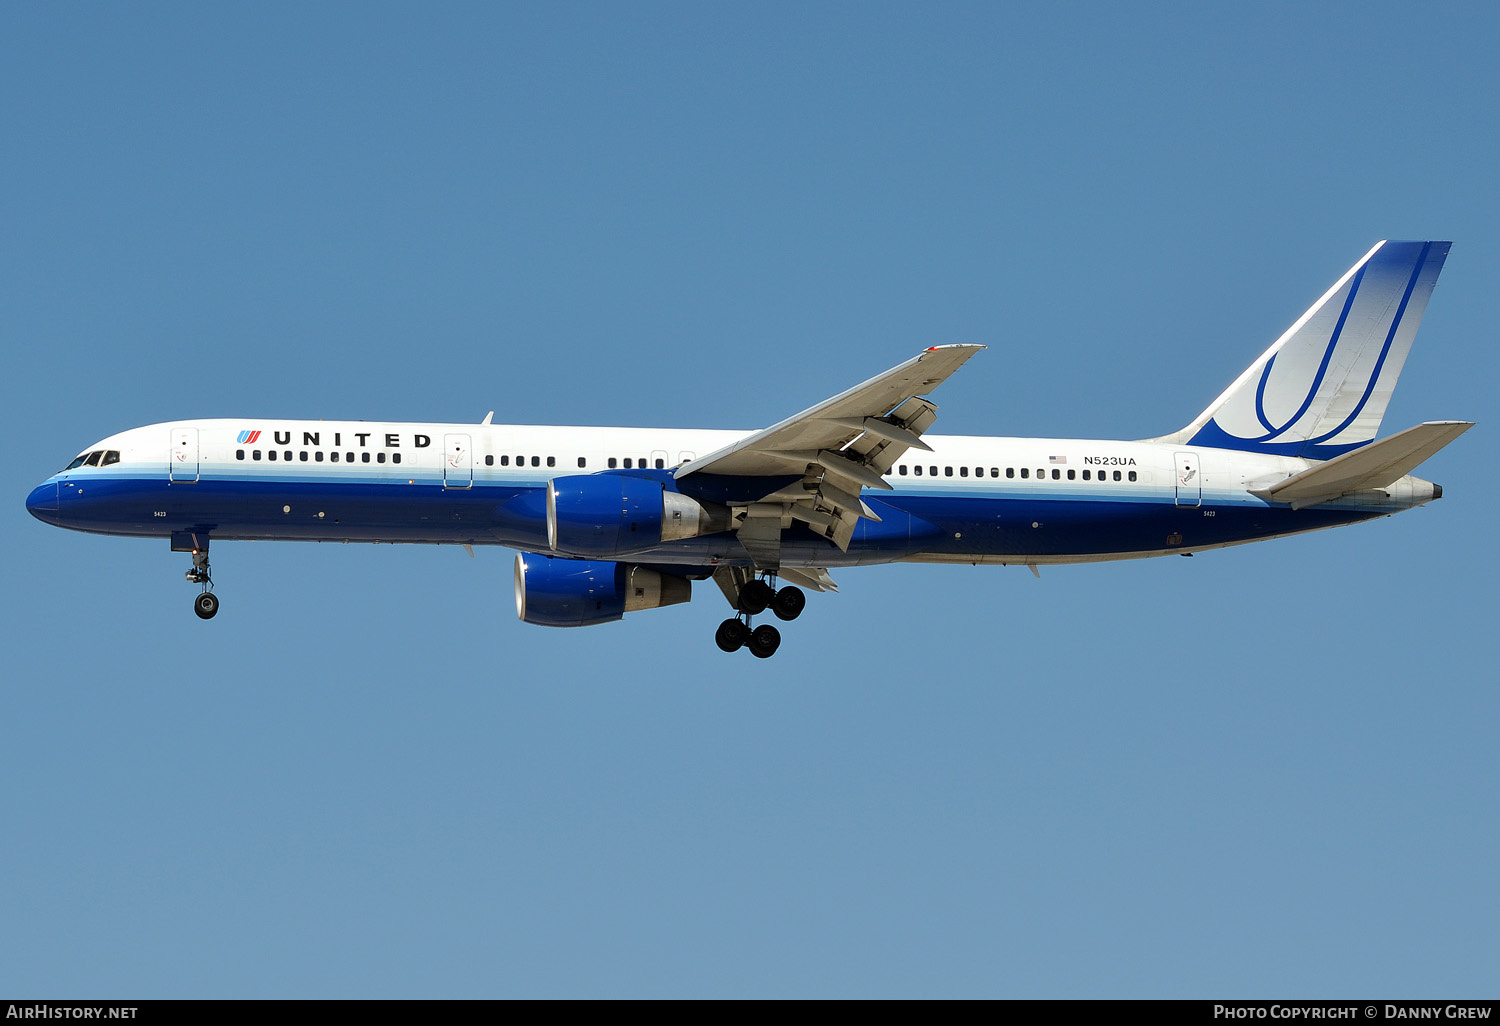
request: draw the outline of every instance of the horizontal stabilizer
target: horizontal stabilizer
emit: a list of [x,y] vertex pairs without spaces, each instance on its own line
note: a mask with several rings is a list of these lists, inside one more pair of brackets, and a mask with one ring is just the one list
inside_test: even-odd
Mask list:
[[1344,454],[1255,493],[1274,502],[1289,503],[1299,508],[1331,500],[1348,493],[1362,490],[1383,488],[1399,480],[1471,427],[1473,422],[1454,421],[1424,423]]

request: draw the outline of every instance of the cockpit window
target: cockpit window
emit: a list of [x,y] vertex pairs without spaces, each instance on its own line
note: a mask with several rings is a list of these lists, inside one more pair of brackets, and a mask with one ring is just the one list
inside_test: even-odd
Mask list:
[[111,465],[120,462],[120,452],[116,450],[95,450],[77,457],[64,468],[64,472],[82,467],[99,467]]

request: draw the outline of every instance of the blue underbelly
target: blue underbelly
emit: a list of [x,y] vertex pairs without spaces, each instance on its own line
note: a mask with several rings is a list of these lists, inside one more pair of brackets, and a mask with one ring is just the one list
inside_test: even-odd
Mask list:
[[[285,540],[489,544],[546,551],[543,483],[476,484],[469,489],[446,489],[436,480],[346,482],[215,478],[186,483],[112,475],[73,474],[61,479],[58,514],[61,526],[98,533],[166,537],[174,531],[200,530],[219,540]],[[1292,510],[1245,497],[1217,503],[1207,496],[1203,507],[1178,507],[1168,498],[1127,498],[988,495],[921,495],[885,493],[867,499],[882,521],[861,521],[847,554],[799,523],[783,535],[784,561],[829,566],[892,561],[919,555],[946,557],[981,555],[1030,558],[1107,555],[1220,545],[1364,520],[1383,511],[1346,509]],[[680,541],[651,551],[650,559],[681,563],[744,558],[744,550],[729,535]]]

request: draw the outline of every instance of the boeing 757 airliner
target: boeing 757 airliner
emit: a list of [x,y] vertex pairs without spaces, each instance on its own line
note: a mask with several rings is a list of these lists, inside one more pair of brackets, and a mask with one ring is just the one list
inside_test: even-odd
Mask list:
[[752,621],[767,610],[784,622],[802,613],[806,590],[836,591],[830,569],[903,561],[1040,565],[1184,554],[1358,522],[1412,508],[1442,496],[1442,488],[1410,473],[1473,423],[1431,421],[1377,440],[1379,428],[1450,243],[1382,241],[1367,253],[1189,425],[1162,438],[1128,441],[931,435],[938,408],[927,396],[984,346],[940,345],[796,415],[759,431],[526,426],[439,424],[224,419],[170,422],[132,429],[92,444],[29,495],[27,509],[46,523],[86,532],[170,539],[172,551],[191,552],[196,614],[206,620],[218,611],[207,556],[212,542],[259,539],[507,546],[519,550],[514,569],[516,605],[523,622],[582,627],[689,600],[693,581],[714,580],[735,612],[715,633],[719,648],[770,657],[782,641],[775,625]]

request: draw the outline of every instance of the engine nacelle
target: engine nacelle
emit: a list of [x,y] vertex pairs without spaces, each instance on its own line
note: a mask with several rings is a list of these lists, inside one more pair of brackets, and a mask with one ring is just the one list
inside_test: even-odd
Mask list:
[[680,577],[624,563],[568,559],[532,553],[519,553],[515,563],[515,594],[518,617],[526,623],[560,627],[585,626],[618,620],[627,612],[687,602],[691,597],[691,581]]
[[619,475],[576,475],[549,480],[546,491],[546,516],[549,547],[554,551],[574,556],[612,556],[641,551],[665,542],[728,530],[731,522],[728,508],[705,503],[665,489],[659,481]]

